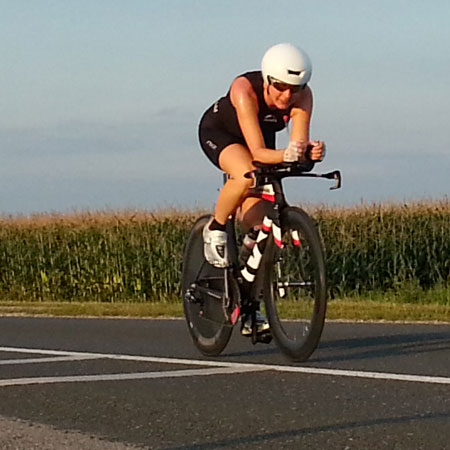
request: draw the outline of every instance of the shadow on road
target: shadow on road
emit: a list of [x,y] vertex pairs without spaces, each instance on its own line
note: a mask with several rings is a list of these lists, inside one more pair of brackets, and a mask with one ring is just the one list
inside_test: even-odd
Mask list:
[[446,420],[450,419],[450,412],[443,413],[433,413],[403,416],[399,417],[381,418],[367,420],[339,423],[314,427],[308,427],[301,429],[296,429],[256,435],[245,437],[220,440],[215,442],[191,444],[178,447],[172,447],[167,450],[210,450],[222,448],[234,448],[238,445],[242,445],[261,444],[261,448],[276,448],[271,446],[270,441],[275,441],[279,439],[288,439],[307,435],[345,430],[361,428],[370,428],[376,426],[380,426],[406,424],[410,425],[414,422],[419,422],[437,420]]
[[[413,354],[446,351],[450,350],[450,331],[444,331],[423,332],[400,334],[385,335],[366,337],[356,337],[352,338],[323,341],[319,344],[319,348],[308,361],[308,363],[321,363],[365,360],[389,357],[404,356]],[[268,347],[264,347],[259,344],[250,350],[240,351],[225,351],[222,356],[227,357],[239,358],[254,357],[263,357],[281,354],[277,346],[273,343]]]
[[426,353],[450,350],[450,331],[444,331],[440,332],[423,332],[404,334],[399,334],[370,337],[362,337],[347,339],[334,340],[323,342],[319,345],[321,352],[325,351],[332,354],[325,356],[323,354],[319,357],[310,359],[309,362],[334,362],[398,356],[421,353]]
[[[266,356],[280,353],[280,350],[276,347],[272,346],[264,348],[260,347],[255,347],[254,349],[246,351],[236,352],[228,352],[223,354],[223,356],[232,357],[236,357],[259,356]],[[264,344],[260,344],[258,345],[262,345]]]

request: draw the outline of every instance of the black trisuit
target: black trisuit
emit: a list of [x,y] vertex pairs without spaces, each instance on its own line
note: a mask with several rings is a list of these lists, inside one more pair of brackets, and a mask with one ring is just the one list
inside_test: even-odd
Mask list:
[[[215,166],[219,167],[218,159],[221,151],[231,144],[236,143],[247,146],[238,121],[236,111],[230,100],[230,90],[227,95],[221,98],[208,109],[204,114],[200,122],[199,129],[199,137],[201,146],[206,155]],[[248,79],[252,85],[257,96],[259,109],[258,115],[259,123],[264,139],[266,148],[275,149],[275,133],[281,130],[286,126],[286,122],[290,116],[290,108],[283,110],[273,108],[269,108],[265,102],[263,92],[263,80],[261,71],[254,71],[239,75]]]

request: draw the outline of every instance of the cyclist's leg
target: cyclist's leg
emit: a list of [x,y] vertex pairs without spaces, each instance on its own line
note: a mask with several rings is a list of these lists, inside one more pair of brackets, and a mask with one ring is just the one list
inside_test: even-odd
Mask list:
[[[223,150],[219,157],[219,163],[221,168],[231,176],[220,193],[216,208],[216,220],[227,220],[228,215],[232,213],[241,205],[241,218],[244,220],[247,227],[252,227],[261,223],[264,215],[263,209],[263,205],[259,199],[246,197],[249,189],[253,185],[253,180],[244,177],[245,174],[254,169],[252,162],[252,157],[250,152],[245,146],[238,144],[232,144]],[[256,311],[251,310],[243,314],[241,333],[246,336],[251,336],[253,331],[255,325],[258,336],[267,335],[266,343],[270,341],[269,324],[266,318],[259,311],[259,307],[256,302],[253,307]],[[243,307],[248,302],[249,298],[242,298]]]
[[264,201],[258,198],[252,197],[246,197],[242,203],[239,218],[244,232],[248,232],[250,229],[261,225],[266,214],[266,206]]
[[[253,336],[253,327],[256,327],[257,341],[268,343],[271,341],[270,326],[267,319],[260,311],[260,298],[253,298],[253,308],[257,310],[252,314],[252,310],[243,316],[241,331],[242,335],[247,336]],[[242,203],[240,214],[240,218],[242,230],[246,233],[248,233],[250,229],[262,225],[264,217],[267,213],[266,208],[266,202],[259,198],[251,197],[246,197]]]
[[216,205],[215,218],[219,223],[224,224],[232,213],[240,206],[245,195],[252,184],[254,180],[243,177],[246,173],[253,170],[252,159],[250,151],[243,145],[235,143],[228,146],[221,151],[219,158],[219,164],[221,169],[231,177],[227,181],[221,190]]

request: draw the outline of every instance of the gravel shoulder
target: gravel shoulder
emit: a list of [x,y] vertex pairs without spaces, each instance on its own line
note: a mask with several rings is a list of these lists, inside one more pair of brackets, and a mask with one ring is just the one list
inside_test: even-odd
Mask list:
[[61,431],[47,425],[37,424],[21,420],[12,420],[4,417],[0,417],[0,448],[3,450],[13,450],[24,449],[31,450],[35,449],[58,450],[134,450],[143,448],[112,442],[90,435],[72,431]]

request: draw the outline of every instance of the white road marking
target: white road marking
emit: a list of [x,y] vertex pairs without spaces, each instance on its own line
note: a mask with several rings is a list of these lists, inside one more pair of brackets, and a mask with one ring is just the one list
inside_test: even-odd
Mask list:
[[0,347],[0,351],[15,353],[38,354],[60,356],[77,356],[97,358],[102,358],[119,360],[134,361],[168,364],[178,364],[185,365],[221,367],[249,366],[251,367],[256,364],[234,363],[217,360],[218,361],[204,360],[195,360],[175,358],[159,357],[155,357],[135,355],[111,354],[84,352],[54,350],[10,347]]
[[[158,372],[149,372],[147,378],[160,378],[164,376],[170,376],[175,377],[177,372],[182,376],[209,375],[220,373],[237,373],[257,371],[271,371],[317,375],[336,376],[394,381],[402,381],[450,385],[450,377],[405,374],[378,372],[321,368],[302,366],[278,365],[247,363],[239,363],[222,361],[200,360],[132,355],[110,354],[104,353],[79,352],[39,349],[7,347],[0,347],[0,351],[7,352],[50,355],[57,356],[84,357],[145,362],[194,366],[212,367],[217,369],[229,367],[230,371],[216,372],[212,369],[193,369]],[[140,374],[122,374],[118,375],[98,375],[70,377],[49,377],[39,378],[43,380],[62,379],[76,381],[94,381],[93,377],[110,377],[127,376],[136,376]],[[16,379],[14,380],[2,380],[1,383],[24,380],[28,379]]]
[[404,381],[424,383],[445,384],[450,384],[450,377],[403,374],[378,372],[350,370],[332,369],[325,369],[310,367],[280,366],[265,366],[268,367],[272,367],[273,370],[284,372],[289,372],[310,374],[317,375],[340,376],[358,378],[363,378],[384,380],[393,381]]
[[20,359],[0,360],[0,365],[14,365],[24,364],[47,363],[57,362],[74,361],[78,361],[87,360],[98,359],[98,357],[88,356],[59,356],[57,357],[52,357],[44,358],[46,357],[38,358],[30,358]]
[[217,368],[197,369],[193,369],[153,372],[132,373],[112,374],[91,375],[71,376],[47,377],[21,378],[0,380],[0,387],[40,384],[66,383],[81,382],[106,381],[140,380],[147,379],[169,378],[180,377],[200,376],[232,374],[265,370],[260,368],[216,367]]

